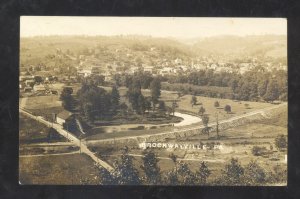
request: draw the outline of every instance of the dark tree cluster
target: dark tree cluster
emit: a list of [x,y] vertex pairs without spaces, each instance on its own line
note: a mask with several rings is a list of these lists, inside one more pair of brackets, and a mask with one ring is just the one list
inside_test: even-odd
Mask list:
[[195,72],[190,72],[192,73],[186,75],[182,74],[180,74],[176,76],[171,76],[168,78],[168,82],[171,83],[186,83],[194,85],[205,86],[210,86],[227,87],[229,84],[232,78],[233,78],[238,74],[225,72],[218,73],[214,72],[213,68],[208,70],[202,70]]
[[141,171],[136,169],[133,162],[134,158],[130,156],[128,148],[125,148],[122,152],[120,159],[115,161],[113,171],[109,172],[104,169],[100,169],[99,179],[100,177],[100,183],[110,185],[114,184],[131,185],[187,185],[236,185],[264,185],[268,184],[281,183],[286,181],[287,174],[286,169],[278,165],[270,170],[266,170],[255,161],[251,161],[243,167],[237,158],[233,158],[225,164],[220,176],[210,179],[212,172],[206,162],[201,162],[196,170],[197,171],[192,171],[187,163],[179,160],[176,155],[170,153],[170,160],[174,163],[174,167],[170,170],[162,171],[159,166],[159,160],[156,154],[152,151],[147,149],[144,153],[142,160]]
[[194,85],[204,86],[230,87],[233,93],[232,97],[233,99],[249,101],[256,101],[260,99],[268,102],[272,102],[276,100],[287,100],[287,73],[283,70],[279,70],[267,71],[262,67],[259,66],[248,71],[243,74],[225,72],[217,73],[212,70],[201,70],[197,72],[192,72],[187,75],[170,76],[167,80],[170,83],[186,83]]
[[144,114],[147,109],[149,111],[151,107],[151,103],[152,103],[153,111],[154,111],[157,104],[159,103],[159,110],[161,111],[165,111],[166,109],[164,102],[160,102],[159,99],[161,93],[160,88],[161,90],[160,80],[156,78],[151,81],[150,83],[151,97],[148,98],[144,97],[141,91],[142,85],[142,83],[139,77],[134,77],[130,80],[130,84],[128,84],[128,89],[127,96],[133,110],[138,114]]
[[79,106],[80,110],[87,119],[92,122],[96,119],[107,118],[108,116],[108,118],[116,114],[118,109],[119,109],[119,101],[120,97],[117,89],[114,86],[111,93],[108,92],[104,89],[95,85],[96,84],[84,82],[83,84],[82,82],[82,87],[78,90],[77,94]]
[[144,113],[146,109],[146,100],[141,91],[141,84],[139,80],[140,79],[134,78],[131,81],[131,83],[128,88],[127,95],[129,101],[131,105],[133,110],[138,114],[144,114]]
[[62,91],[60,97],[61,102],[62,100],[62,105],[66,110],[71,111],[74,107],[74,99],[72,95],[73,91],[74,90],[70,87],[64,87]]
[[283,100],[283,101],[287,100],[287,73],[282,70],[278,70],[270,72],[266,72],[261,68],[257,68],[246,73],[241,77],[235,78],[230,82],[230,86],[233,92],[233,99],[251,101],[263,100],[267,102],[272,102],[276,100]]
[[130,87],[130,86],[133,81],[137,81],[139,82],[142,89],[146,89],[150,88],[150,85],[153,79],[154,79],[152,75],[153,74],[141,72],[136,72],[136,73],[132,75],[126,74],[115,74],[113,78],[116,83],[116,85],[121,86],[123,86]]

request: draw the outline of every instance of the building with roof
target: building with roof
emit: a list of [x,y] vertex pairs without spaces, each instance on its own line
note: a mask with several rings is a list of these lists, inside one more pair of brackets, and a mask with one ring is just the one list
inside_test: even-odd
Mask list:
[[63,125],[65,123],[66,123],[67,120],[70,119],[73,114],[73,113],[70,112],[66,110],[63,111],[56,115],[56,121],[58,124]]
[[37,92],[38,91],[46,91],[46,89],[44,85],[40,84],[41,85],[35,85],[33,86],[33,90]]

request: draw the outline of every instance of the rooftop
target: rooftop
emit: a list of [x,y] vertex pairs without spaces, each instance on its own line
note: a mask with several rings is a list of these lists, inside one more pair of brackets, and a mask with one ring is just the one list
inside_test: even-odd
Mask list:
[[74,114],[66,110],[65,110],[61,112],[56,116],[58,117],[65,120],[69,118],[69,117],[73,115]]

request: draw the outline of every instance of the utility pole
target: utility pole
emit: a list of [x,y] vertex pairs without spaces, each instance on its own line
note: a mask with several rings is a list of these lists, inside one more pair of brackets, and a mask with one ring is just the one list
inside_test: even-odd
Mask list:
[[68,129],[68,123],[66,121],[67,129],[67,140],[68,138],[68,134],[69,130]]
[[216,112],[216,127],[217,139],[219,139],[219,127],[218,116],[218,112]]
[[81,153],[81,136],[79,137],[80,143],[80,155]]

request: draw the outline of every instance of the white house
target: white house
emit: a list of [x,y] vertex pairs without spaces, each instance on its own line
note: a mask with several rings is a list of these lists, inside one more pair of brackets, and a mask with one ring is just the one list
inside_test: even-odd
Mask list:
[[36,91],[45,91],[46,90],[45,86],[41,84],[42,85],[34,85],[33,90]]
[[163,67],[165,68],[161,69],[159,73],[163,76],[169,74],[173,71],[173,68],[169,67]]
[[144,72],[152,73],[153,71],[153,66],[145,66],[144,68]]

